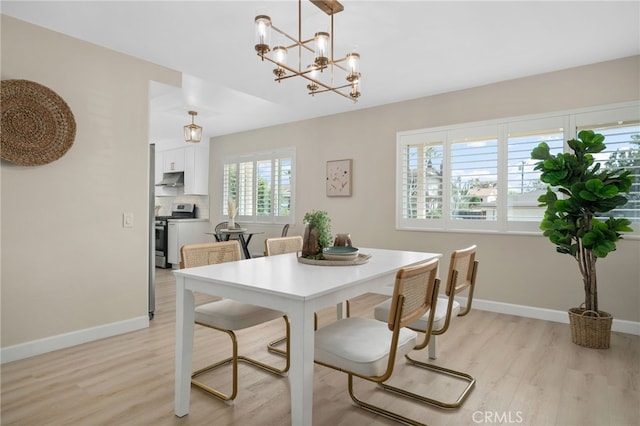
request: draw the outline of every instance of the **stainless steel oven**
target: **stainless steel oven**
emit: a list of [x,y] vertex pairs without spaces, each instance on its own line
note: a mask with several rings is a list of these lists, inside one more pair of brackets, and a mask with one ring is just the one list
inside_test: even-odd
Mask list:
[[156,267],[165,268],[169,268],[172,266],[167,262],[168,240],[168,219],[190,219],[196,217],[197,207],[191,203],[174,203],[172,206],[171,216],[155,216],[155,263]]
[[156,267],[167,268],[167,256],[168,234],[168,221],[164,218],[160,218],[156,217],[155,222],[155,263]]

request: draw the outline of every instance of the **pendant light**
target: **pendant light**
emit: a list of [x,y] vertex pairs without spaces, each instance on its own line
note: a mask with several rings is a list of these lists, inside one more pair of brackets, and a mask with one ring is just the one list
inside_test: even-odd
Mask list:
[[184,126],[184,137],[186,142],[191,143],[200,143],[202,136],[202,127],[195,124],[194,122],[197,112],[193,111],[188,111],[188,113],[192,118],[192,123]]

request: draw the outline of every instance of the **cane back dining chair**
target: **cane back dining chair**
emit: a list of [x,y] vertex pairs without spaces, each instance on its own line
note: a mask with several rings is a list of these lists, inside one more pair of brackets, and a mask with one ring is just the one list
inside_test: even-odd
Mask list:
[[[211,328],[225,333],[230,337],[232,344],[232,356],[219,361],[193,372],[191,384],[213,396],[224,401],[232,401],[237,396],[238,388],[238,362],[241,361],[278,375],[283,375],[289,370],[289,339],[286,339],[287,347],[285,364],[283,368],[278,368],[243,355],[238,355],[238,342],[234,332],[279,318],[284,318],[287,337],[289,333],[289,322],[287,317],[284,313],[270,309],[227,299],[222,299],[195,307],[195,324]],[[181,249],[182,267],[186,268],[242,260],[239,241],[225,241],[208,243],[184,245]],[[231,394],[226,394],[196,379],[200,375],[211,371],[228,363],[232,363],[232,390]]]
[[[450,260],[445,292],[446,297],[438,297],[430,334],[428,330],[428,316],[423,316],[408,326],[412,330],[424,333],[424,339],[414,349],[419,350],[429,347],[429,358],[435,359],[435,339],[430,339],[429,334],[436,336],[445,333],[449,328],[453,316],[461,317],[467,315],[471,309],[478,267],[478,263],[475,259],[477,246],[473,246],[452,252]],[[445,409],[454,409],[460,407],[475,384],[475,378],[468,374],[463,372],[424,362],[418,361],[405,354],[405,358],[409,364],[449,376],[463,381],[467,384],[454,402],[441,401],[401,389],[395,388],[387,384],[381,384],[385,389],[399,393],[425,403]],[[380,321],[384,321],[388,317],[391,306],[391,300],[387,300],[374,307],[374,317]],[[455,300],[455,296],[468,289],[466,308],[462,312],[460,303]]]
[[353,381],[355,376],[379,384],[391,378],[396,357],[407,353],[416,346],[417,333],[405,327],[427,313],[429,328],[433,319],[439,284],[437,277],[438,258],[431,261],[400,269],[396,275],[390,313],[386,323],[371,318],[349,317],[341,319],[317,330],[315,336],[315,363],[344,372],[348,375],[348,392],[353,401],[361,408],[406,424],[423,425],[418,421],[360,399],[354,393]]
[[290,236],[288,237],[281,237],[269,238],[265,239],[265,252],[267,256],[277,255],[282,254],[296,252],[302,250],[303,242],[302,236]]
[[[288,253],[294,253],[302,250],[303,242],[303,238],[300,236],[290,236],[288,237],[274,237],[265,239],[265,256],[270,256]],[[269,343],[267,349],[271,352],[277,354],[284,355],[289,352],[276,347],[288,341],[287,336],[284,336]],[[317,327],[317,316],[316,314],[315,319],[316,329]]]

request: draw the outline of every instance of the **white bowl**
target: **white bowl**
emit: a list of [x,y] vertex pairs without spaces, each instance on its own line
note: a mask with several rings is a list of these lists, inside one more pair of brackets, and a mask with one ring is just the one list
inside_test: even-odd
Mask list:
[[354,260],[358,257],[359,251],[356,247],[346,247],[340,246],[338,247],[328,247],[323,250],[323,256],[325,260],[340,261],[350,261]]

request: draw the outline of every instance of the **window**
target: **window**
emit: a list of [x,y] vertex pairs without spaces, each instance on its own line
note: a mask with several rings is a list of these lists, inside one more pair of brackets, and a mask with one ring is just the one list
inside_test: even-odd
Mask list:
[[[449,211],[449,218],[451,222],[459,222],[461,227],[466,227],[468,220],[482,220],[495,223],[497,219],[496,201],[498,197],[498,151],[497,126],[487,126],[478,128],[467,128],[448,132],[450,154]],[[494,228],[493,224],[485,224],[485,230],[489,227]]]
[[546,192],[546,185],[539,180],[539,172],[534,169],[536,161],[530,158],[531,152],[539,143],[546,142],[554,155],[567,150],[566,141],[575,137],[581,129],[591,129],[605,136],[606,152],[600,153],[595,157],[603,166],[631,168],[634,180],[628,203],[614,212],[616,216],[628,217],[633,223],[634,235],[640,235],[640,109],[638,104],[624,105],[528,117],[523,117],[397,133],[397,228],[403,229],[448,230],[465,230],[495,232],[538,232],[544,209],[538,206],[538,197]]
[[609,127],[603,127],[599,128],[594,126],[594,130],[604,135],[607,148],[597,160],[601,163],[603,167],[631,169],[632,173],[633,181],[626,206],[615,209],[612,214],[618,217],[625,217],[636,223],[640,221],[640,121],[636,121],[629,123],[616,124]]
[[633,182],[630,192],[627,196],[628,200],[627,204],[609,213],[617,217],[625,217],[635,224],[640,223],[640,118],[637,110],[620,108],[608,111],[600,114],[588,113],[576,115],[574,124],[577,130],[590,129],[605,136],[606,150],[593,156],[603,167],[616,168],[625,168],[632,171]]
[[443,141],[436,135],[432,135],[415,142],[408,142],[402,158],[402,167],[404,171],[402,175],[402,191],[406,195],[403,199],[403,217],[414,219],[437,219],[442,217],[443,197],[442,167],[443,163]]
[[530,230],[532,221],[537,226],[544,214],[544,207],[538,207],[538,197],[546,192],[546,185],[539,180],[540,173],[534,170],[536,160],[531,160],[531,152],[539,143],[544,142],[548,144],[553,155],[560,153],[564,150],[565,130],[569,127],[565,116],[549,118],[526,120],[506,124],[507,164],[507,222],[511,230]]
[[293,148],[266,153],[255,153],[225,160],[223,170],[223,187],[222,212],[223,216],[228,216],[228,201],[235,200],[238,210],[237,221],[242,222],[269,223],[288,223],[294,215],[293,211],[294,177],[294,165],[295,151]]

